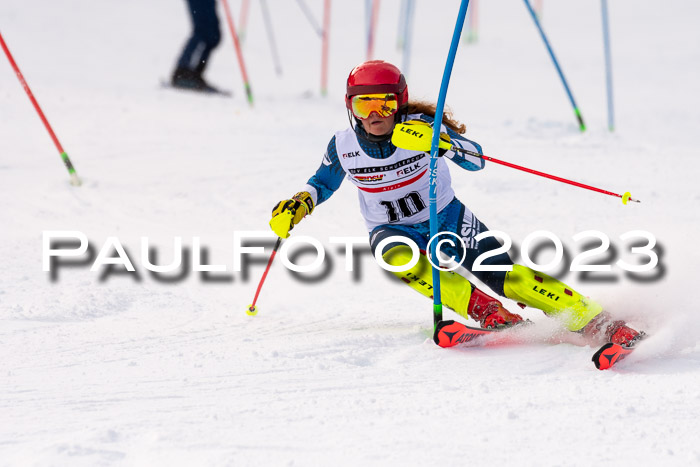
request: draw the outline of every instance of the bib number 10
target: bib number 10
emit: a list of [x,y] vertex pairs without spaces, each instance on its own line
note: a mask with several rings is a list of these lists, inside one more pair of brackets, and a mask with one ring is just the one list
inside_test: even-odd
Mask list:
[[410,217],[426,209],[426,205],[419,193],[420,192],[414,191],[409,193],[404,197],[397,200],[389,201],[382,201],[378,203],[385,207],[389,223],[393,223],[398,221],[403,218]]

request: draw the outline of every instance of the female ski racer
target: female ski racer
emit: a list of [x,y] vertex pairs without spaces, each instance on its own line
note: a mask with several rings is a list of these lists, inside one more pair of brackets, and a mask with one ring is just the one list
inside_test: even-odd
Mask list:
[[[291,229],[337,190],[345,177],[358,188],[361,211],[368,228],[372,254],[383,239],[394,236],[411,239],[422,252],[418,264],[406,271],[393,273],[411,287],[427,297],[432,297],[432,270],[425,253],[430,238],[428,201],[429,179],[429,157],[426,153],[398,148],[390,142],[395,123],[417,119],[432,124],[435,116],[435,104],[409,101],[406,81],[399,69],[390,63],[375,60],[360,64],[351,71],[347,80],[345,100],[351,127],[336,133],[330,141],[320,167],[299,193],[278,203],[273,210],[270,225],[278,237],[287,238]],[[483,253],[501,247],[494,237],[487,237],[477,242],[474,237],[488,229],[470,210],[455,197],[446,158],[468,172],[484,169],[484,159],[442,150],[437,162],[437,193],[438,232],[451,232],[463,238],[466,249],[459,246],[441,248],[446,255],[464,259],[461,264],[497,294],[513,300],[524,306],[539,308],[548,315],[561,319],[569,330],[580,332],[594,343],[603,341],[629,346],[642,335],[619,320],[613,320],[598,304],[556,279],[513,262],[505,252],[482,261],[484,265],[513,265],[511,272],[471,270],[475,259]],[[477,288],[465,278],[453,272],[440,271],[442,302],[461,316],[473,318],[486,328],[503,328],[522,322],[522,317],[505,309],[500,302]],[[443,118],[440,131],[452,144],[483,154],[478,144],[463,137],[465,126],[452,118],[448,111]],[[406,243],[392,242],[383,247],[382,257],[389,265],[403,266],[412,258],[412,251]]]

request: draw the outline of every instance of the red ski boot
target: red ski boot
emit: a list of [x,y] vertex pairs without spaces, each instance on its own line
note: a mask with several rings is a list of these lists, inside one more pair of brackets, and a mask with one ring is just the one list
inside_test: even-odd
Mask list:
[[625,321],[619,320],[613,321],[610,315],[606,312],[602,312],[591,320],[582,330],[583,335],[599,340],[627,347],[631,347],[637,341],[646,335],[642,332],[638,332],[626,325]]
[[642,337],[643,333],[638,332],[627,326],[624,321],[615,321],[609,325],[605,335],[609,337],[610,342],[624,346],[631,347],[634,343],[634,342]]
[[472,285],[472,290],[470,300],[468,306],[468,313],[470,317],[480,322],[482,328],[492,329],[497,328],[506,328],[522,322],[523,318],[517,314],[511,313],[502,306],[501,302],[491,297]]

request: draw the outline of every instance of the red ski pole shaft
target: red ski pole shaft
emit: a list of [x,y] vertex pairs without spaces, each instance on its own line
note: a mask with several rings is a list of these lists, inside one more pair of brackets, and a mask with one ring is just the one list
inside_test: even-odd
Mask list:
[[67,154],[64,150],[33,94],[8,48],[1,34],[0,35],[0,44],[8,60],[21,84],[34,107],[54,143],[70,175],[72,185],[80,185],[81,182]]
[[476,152],[453,146],[453,150],[486,160],[512,168],[536,175],[589,190],[616,197],[622,198],[625,205],[627,201],[631,201],[639,203],[640,201],[629,197],[629,193],[619,194],[581,183],[577,182],[553,175],[531,169],[508,162],[504,161],[488,156],[480,154]]
[[608,195],[622,198],[622,195],[588,185],[549,174],[541,172],[504,161],[499,160],[488,156],[484,156],[484,159],[496,163],[519,170],[568,184],[590,190]]
[[253,105],[253,97],[251,87],[248,78],[242,54],[238,36],[235,27],[230,9],[228,4],[228,0],[223,0],[224,7],[228,25],[234,44],[235,50],[239,64],[244,82],[244,86],[248,101],[251,106]]
[[267,264],[266,268],[258,285],[252,304],[247,307],[246,314],[253,315],[257,314],[257,309],[255,305],[259,296],[260,292],[275,256],[279,247],[281,243],[282,238],[278,236],[278,238],[272,252]]

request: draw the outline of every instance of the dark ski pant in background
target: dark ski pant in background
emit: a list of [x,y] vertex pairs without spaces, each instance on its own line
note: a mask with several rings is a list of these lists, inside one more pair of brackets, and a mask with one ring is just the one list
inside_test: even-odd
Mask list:
[[216,11],[216,0],[187,0],[188,5],[193,25],[193,30],[192,35],[186,44],[177,64],[178,68],[182,68],[194,70],[200,73],[204,70],[207,61],[211,52],[219,43],[221,39],[221,33],[219,25],[219,20]]

